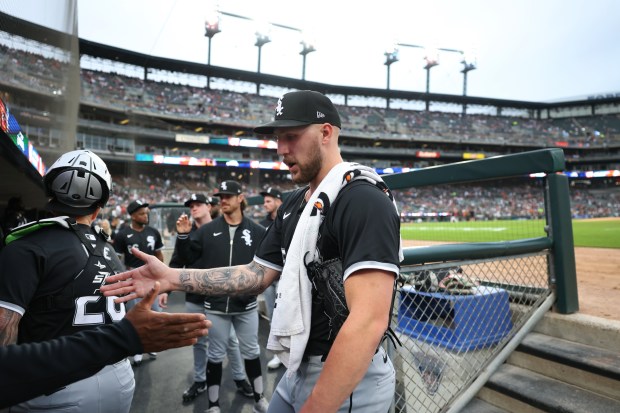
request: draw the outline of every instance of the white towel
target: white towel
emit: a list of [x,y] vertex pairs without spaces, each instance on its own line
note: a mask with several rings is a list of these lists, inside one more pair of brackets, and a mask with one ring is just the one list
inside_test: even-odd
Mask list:
[[[267,348],[275,352],[288,369],[288,374],[292,374],[299,368],[310,333],[312,298],[311,284],[304,263],[314,261],[318,253],[316,248],[318,232],[324,216],[320,211],[325,204],[329,205],[333,203],[342,187],[353,180],[364,179],[372,183],[383,182],[373,169],[356,163],[343,162],[333,167],[311,196],[301,215],[288,250],[284,267],[281,274],[278,289],[278,296],[271,320],[271,328]],[[403,257],[401,244],[399,255],[401,262]]]

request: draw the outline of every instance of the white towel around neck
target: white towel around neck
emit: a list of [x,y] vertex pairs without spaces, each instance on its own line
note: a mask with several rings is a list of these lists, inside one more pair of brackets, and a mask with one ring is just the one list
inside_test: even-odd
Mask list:
[[[285,263],[279,281],[276,305],[273,312],[271,323],[271,329],[267,344],[267,348],[275,352],[288,369],[288,374],[294,373],[300,366],[310,333],[312,300],[312,288],[304,263],[304,259],[308,262],[315,260],[317,253],[316,247],[318,232],[324,216],[320,213],[312,214],[314,208],[323,204],[323,199],[327,196],[330,205],[334,202],[339,192],[345,185],[353,180],[364,179],[372,183],[383,182],[377,173],[371,168],[355,163],[342,162],[333,167],[311,196],[301,215],[288,250]],[[401,241],[399,255],[401,262],[403,258]]]

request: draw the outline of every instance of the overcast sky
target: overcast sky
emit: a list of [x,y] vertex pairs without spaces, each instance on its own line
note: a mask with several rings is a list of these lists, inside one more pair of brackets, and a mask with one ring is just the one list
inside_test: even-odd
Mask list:
[[[620,92],[620,0],[384,0],[378,2],[347,0],[221,0],[218,5],[221,11],[246,17],[254,21],[225,15],[221,17],[221,32],[212,39],[211,61],[213,65],[256,71],[258,62],[255,32],[259,21],[288,26],[304,32],[271,26],[271,42],[262,47],[261,72],[296,78],[302,77],[301,41],[304,36],[313,40],[317,50],[307,56],[306,79],[323,83],[380,88],[388,87],[384,53],[396,43],[460,50],[474,53],[479,68],[469,73],[467,94],[473,96],[532,101],[549,102]],[[207,64],[208,41],[204,34],[204,22],[213,6],[210,0],[78,0],[78,28],[80,37],[143,53]],[[426,90],[426,75],[423,48],[400,47],[400,60],[391,66],[390,89],[422,92]],[[37,23],[57,28],[63,17],[58,13],[64,0],[0,0],[0,10]],[[430,70],[430,92],[459,95],[464,91],[459,53],[439,51],[440,64]]]

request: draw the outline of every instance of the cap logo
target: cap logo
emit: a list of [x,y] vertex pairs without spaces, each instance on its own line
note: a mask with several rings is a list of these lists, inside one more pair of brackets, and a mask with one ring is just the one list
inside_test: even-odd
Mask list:
[[196,200],[197,198],[196,194],[192,194],[191,197],[192,200]]
[[319,111],[317,111],[316,114],[317,119],[321,118],[325,118],[326,116],[325,114]]
[[283,112],[283,108],[284,109],[282,105],[282,101],[283,97],[280,97],[278,100],[276,108],[275,107],[276,112],[276,116],[282,116]]
[[227,190],[227,186],[226,182],[222,182],[221,187],[221,189],[225,191]]

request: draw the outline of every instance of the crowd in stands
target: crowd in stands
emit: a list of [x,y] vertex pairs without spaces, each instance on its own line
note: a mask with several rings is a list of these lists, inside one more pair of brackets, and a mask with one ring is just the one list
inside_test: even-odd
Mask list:
[[[616,114],[595,116],[543,119],[508,116],[472,115],[434,111],[428,112],[411,110],[339,105],[344,127],[343,136],[373,139],[413,141],[420,139],[441,142],[517,145],[580,147],[603,147],[611,142],[620,141],[620,115]],[[232,92],[185,85],[159,82],[111,73],[81,69],[81,102],[106,106],[115,110],[139,112],[150,114],[165,115],[181,119],[203,120],[207,122],[249,127],[269,120],[272,116],[273,98],[253,94]],[[46,93],[63,93],[63,62],[0,45],[0,66],[3,74],[0,78],[4,82],[8,82]]]
[[[568,118],[541,120],[512,117],[481,115],[463,115],[456,113],[432,112],[337,105],[344,122],[344,136],[401,140],[432,139],[448,142],[468,142],[549,146],[563,145],[577,147],[601,146],[610,140],[620,139],[620,117],[615,115],[586,118]],[[243,126],[252,126],[269,120],[272,115],[273,98],[249,94],[210,90],[190,86],[159,83],[100,72],[82,70],[82,98],[86,102],[96,99],[101,103],[101,98],[117,107],[154,113],[197,118]],[[113,88],[107,87],[112,82],[117,83]]]
[[4,82],[49,94],[63,94],[65,90],[66,78],[65,80],[66,66],[60,60],[44,57],[36,53],[10,48],[5,45],[0,43],[0,71],[3,73],[2,80]]
[[[544,219],[544,199],[543,188],[533,182],[528,184],[501,186],[481,186],[477,185],[457,186],[444,186],[415,188],[404,191],[394,191],[403,220],[412,220],[420,218],[428,220],[486,220],[509,219]],[[571,203],[571,211],[573,218],[619,217],[620,213],[617,206],[620,205],[620,190],[590,189],[574,188],[570,188]]]
[[[620,142],[620,114],[546,119],[535,119],[515,116],[463,115],[456,113],[337,105],[343,119],[343,143],[345,147],[384,151],[388,149],[412,150],[415,140],[433,141],[440,148],[448,149],[455,143],[523,144],[537,146],[602,147],[611,142]],[[274,98],[255,94],[206,89],[201,87],[159,82],[111,73],[81,69],[81,102],[107,107],[116,111],[130,111],[182,119],[202,120],[214,124],[251,127],[271,119]],[[396,196],[403,219],[436,217],[462,219],[539,218],[543,210],[542,190],[523,185],[519,187],[492,187],[482,186],[421,188],[397,192]],[[181,202],[194,192],[212,193],[217,183],[190,169],[180,173],[164,170],[165,175],[139,174],[132,177],[116,176],[114,190],[105,214],[109,216],[123,216],[125,207],[131,199],[141,198],[150,203]],[[0,45],[0,82],[52,95],[64,93],[66,65],[63,61]],[[575,189],[571,192],[573,217],[618,216],[619,193],[607,191],[599,197],[596,191]],[[252,207],[247,213],[258,219],[262,213],[261,207]],[[246,195],[257,195],[262,188],[248,186]],[[165,144],[158,148],[148,148],[154,153],[167,150]],[[277,182],[283,190],[292,189],[281,182]],[[216,156],[222,153],[200,153],[206,156]],[[379,147],[374,144],[379,140],[387,142]]]
[[[540,181],[533,180],[529,182],[522,181],[499,185],[486,185],[482,184],[454,186],[449,185],[415,188],[393,191],[403,222],[418,221],[492,220],[503,219],[544,219],[544,195]],[[118,217],[126,219],[126,207],[133,199],[140,199],[151,204],[164,203],[183,203],[194,192],[212,195],[216,192],[218,179],[228,179],[223,175],[216,177],[204,172],[164,171],[160,175],[148,174],[139,174],[134,177],[114,176],[112,194],[102,216],[107,218]],[[572,217],[579,218],[620,217],[620,188],[592,189],[570,187]],[[260,192],[270,186],[279,187],[284,193],[297,187],[291,182],[281,179],[264,181],[259,185],[251,185],[244,181],[244,192],[247,197],[258,196]],[[264,212],[261,204],[248,207],[245,214],[258,222],[264,217]]]

